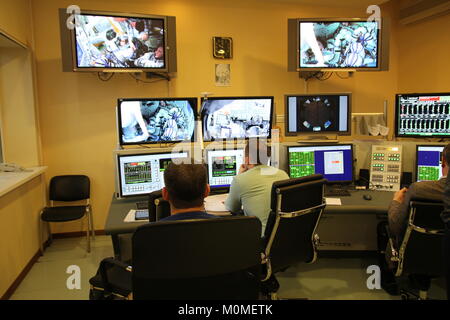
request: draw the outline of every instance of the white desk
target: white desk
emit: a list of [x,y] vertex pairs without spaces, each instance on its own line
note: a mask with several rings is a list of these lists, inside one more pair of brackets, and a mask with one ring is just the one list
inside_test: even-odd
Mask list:
[[0,196],[4,195],[29,181],[42,174],[47,170],[47,167],[34,167],[32,168],[26,168],[27,171],[15,172],[0,172]]

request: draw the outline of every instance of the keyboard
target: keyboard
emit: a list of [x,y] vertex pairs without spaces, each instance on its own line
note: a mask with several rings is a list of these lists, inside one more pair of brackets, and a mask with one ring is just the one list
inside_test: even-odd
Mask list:
[[331,189],[325,188],[324,195],[326,197],[342,197],[351,196],[350,192],[348,190],[335,188],[329,188]]

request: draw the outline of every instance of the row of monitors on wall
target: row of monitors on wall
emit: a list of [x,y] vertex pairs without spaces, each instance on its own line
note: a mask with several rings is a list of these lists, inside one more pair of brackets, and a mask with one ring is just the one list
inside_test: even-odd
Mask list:
[[[71,61],[65,71],[109,71],[119,70],[123,71],[172,72],[176,71],[176,28],[175,17],[167,16],[113,12],[90,11],[70,12],[66,9],[60,9],[60,26],[63,56],[69,56]],[[295,62],[295,71],[334,69],[380,70],[381,61],[381,33],[387,34],[381,20],[368,21],[360,18],[332,19],[327,18],[309,19],[288,19],[288,50]]]
[[[351,184],[354,179],[354,157],[352,144],[340,144],[336,145],[319,145],[297,146],[288,147],[288,169],[290,178],[297,178],[314,174],[322,174],[330,183]],[[189,152],[181,152],[177,153],[157,153],[123,154],[117,156],[119,192],[119,197],[140,196],[164,188],[164,172],[170,162],[177,160],[181,162],[185,159],[189,159]],[[228,149],[226,150],[207,150],[205,158],[208,174],[208,182],[212,188],[226,188],[230,186],[233,178],[238,172],[241,165],[244,161],[244,149]],[[416,181],[433,181],[442,178],[442,157],[443,145],[417,145],[416,150]]]
[[[194,141],[198,111],[198,98],[149,98],[147,99],[118,99],[118,136],[121,145],[168,143],[184,141]],[[258,137],[270,138],[274,113],[274,96],[263,97],[215,97],[201,100],[201,121],[203,140],[207,142],[222,139],[244,139]],[[285,135],[312,134],[329,134],[348,135],[351,131],[351,115],[352,95],[349,93],[285,95]],[[395,134],[399,137],[450,137],[450,93],[428,93],[424,94],[396,94],[395,120],[396,124]]]
[[[196,128],[195,122],[198,114],[198,98],[150,98],[148,99],[118,99],[118,128],[119,144],[124,145],[161,143],[168,143],[184,141],[194,141]],[[200,109],[203,140],[207,142],[222,139],[270,138],[274,113],[274,96],[264,97],[215,97],[202,100]],[[301,133],[350,134],[351,94],[306,95],[286,95],[286,135],[294,135]]]

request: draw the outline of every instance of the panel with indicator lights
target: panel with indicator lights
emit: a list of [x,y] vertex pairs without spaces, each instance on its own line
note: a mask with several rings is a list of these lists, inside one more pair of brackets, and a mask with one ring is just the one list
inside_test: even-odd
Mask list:
[[402,169],[402,146],[391,146],[373,145],[372,148],[371,157],[370,176],[371,188],[376,190],[393,191],[399,190],[400,186]]

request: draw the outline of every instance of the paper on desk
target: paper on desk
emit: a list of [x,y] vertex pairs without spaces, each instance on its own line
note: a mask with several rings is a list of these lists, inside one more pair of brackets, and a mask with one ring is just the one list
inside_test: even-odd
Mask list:
[[327,205],[338,205],[338,206],[342,205],[341,200],[340,198],[325,198],[326,204]]
[[224,204],[224,202],[229,194],[220,194],[218,195],[208,196],[205,200],[205,210],[208,212],[228,212]]
[[135,216],[136,210],[132,209],[128,212],[128,213],[124,220],[124,222],[128,223],[129,222],[138,222],[149,221],[147,220],[135,220]]

